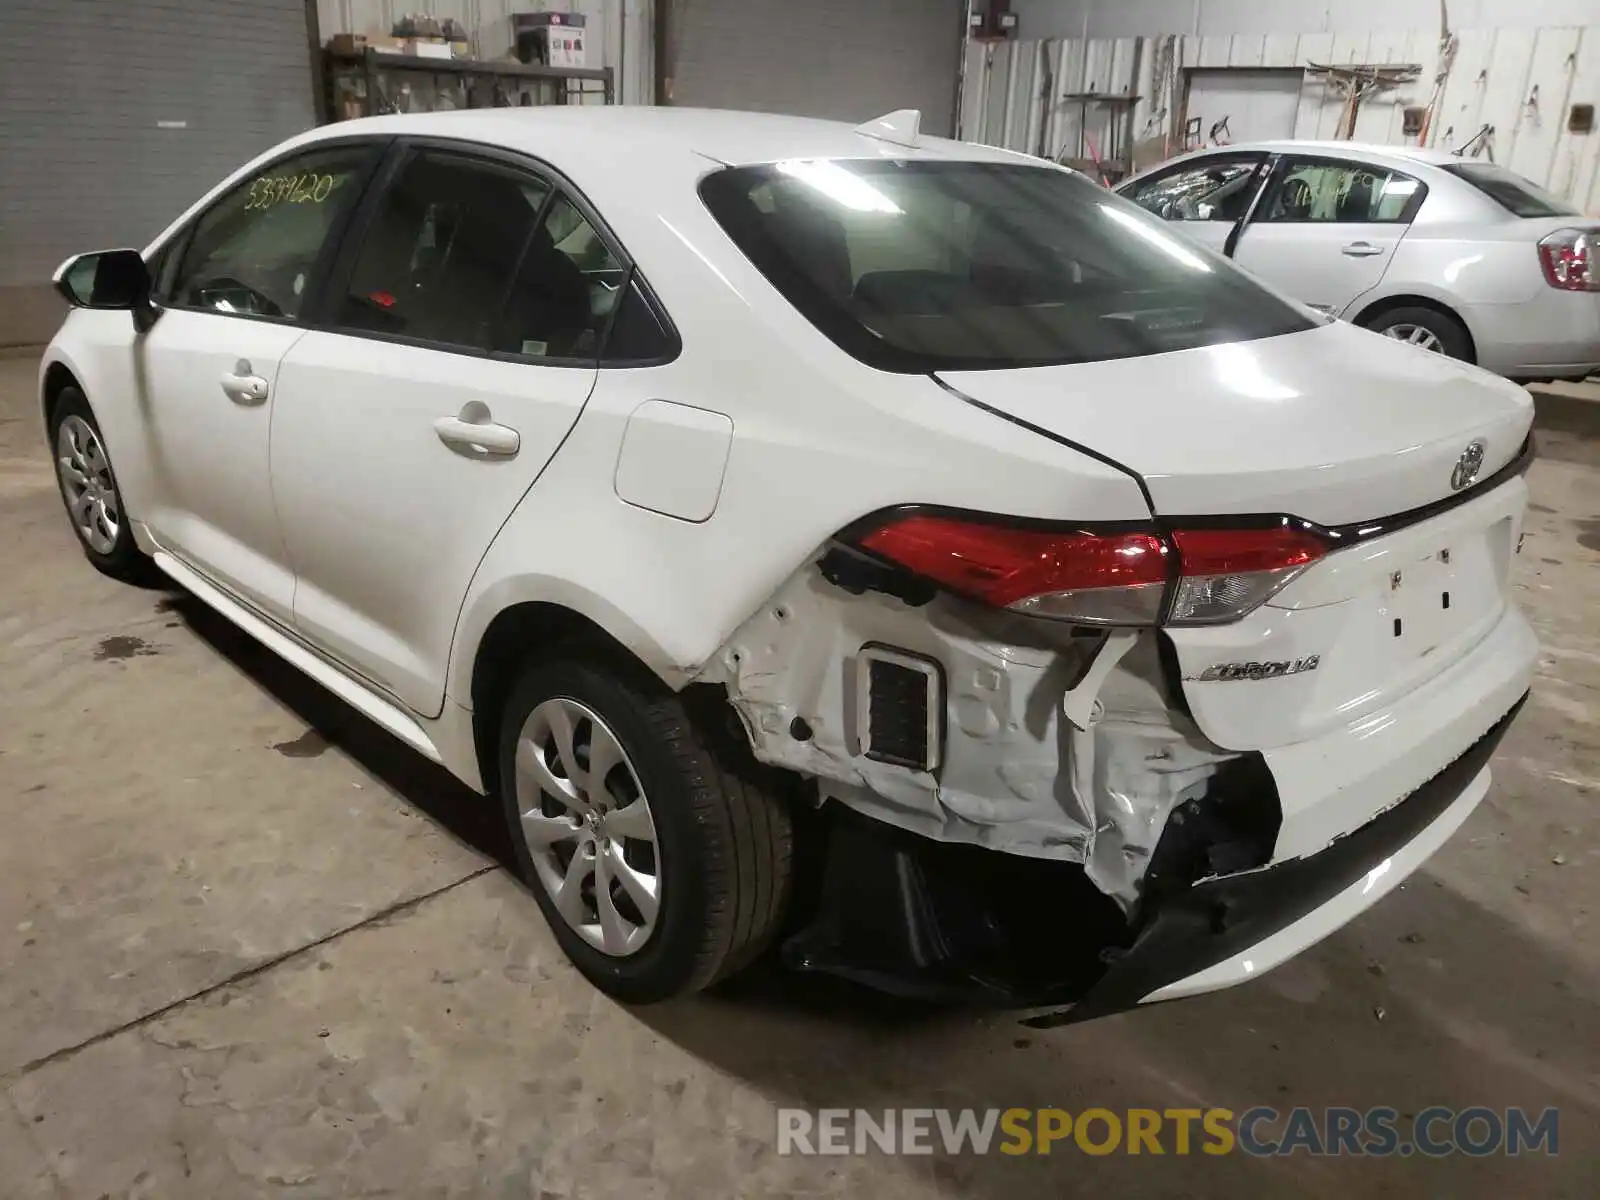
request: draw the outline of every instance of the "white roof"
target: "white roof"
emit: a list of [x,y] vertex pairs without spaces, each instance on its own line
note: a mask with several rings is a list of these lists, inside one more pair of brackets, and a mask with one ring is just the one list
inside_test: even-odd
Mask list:
[[847,123],[783,115],[675,107],[574,105],[483,109],[376,117],[335,123],[303,136],[307,139],[368,133],[427,135],[468,140],[536,155],[571,173],[611,169],[628,172],[637,182],[640,163],[692,156],[728,165],[741,165],[797,158],[938,158],[1041,163],[1037,158],[995,148],[921,135],[915,149],[866,136]]
[[1459,157],[1447,149],[1331,140],[1301,140],[1286,139],[1234,144],[1226,149],[1259,149],[1286,152],[1330,153],[1351,157],[1369,157],[1400,158],[1437,165],[1460,161]]

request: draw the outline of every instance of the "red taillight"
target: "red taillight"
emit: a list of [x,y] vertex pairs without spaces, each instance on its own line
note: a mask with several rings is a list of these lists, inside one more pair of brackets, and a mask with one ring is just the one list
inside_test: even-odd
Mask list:
[[[1088,624],[1117,625],[1152,624],[1159,618],[1173,559],[1168,542],[1152,530],[1106,532],[1026,529],[944,516],[914,515],[889,520],[860,538],[859,546],[960,594],[988,604],[1040,616]],[[1326,550],[1321,539],[1288,526],[1263,529],[1183,530],[1171,535],[1181,572],[1168,621],[1175,624],[1214,623],[1236,619],[1263,602]]]
[[1278,526],[1265,529],[1205,529],[1176,531],[1173,537],[1180,553],[1182,573],[1188,576],[1247,573],[1304,566],[1325,553],[1325,543],[1314,535],[1291,527]]
[[1595,263],[1597,240],[1592,232],[1575,229],[1563,229],[1548,235],[1538,243],[1538,252],[1545,277],[1549,286],[1562,290],[1588,292],[1600,291],[1600,264]]
[[1022,529],[936,516],[915,515],[889,521],[861,538],[860,546],[961,594],[998,607],[1099,624],[1148,623],[1157,617],[1167,576],[1167,547],[1153,531],[1106,533]]
[[1308,532],[1282,525],[1261,529],[1192,529],[1173,532],[1180,562],[1181,577],[1167,621],[1173,624],[1215,624],[1235,620],[1267,601],[1307,565],[1326,553],[1326,543]]

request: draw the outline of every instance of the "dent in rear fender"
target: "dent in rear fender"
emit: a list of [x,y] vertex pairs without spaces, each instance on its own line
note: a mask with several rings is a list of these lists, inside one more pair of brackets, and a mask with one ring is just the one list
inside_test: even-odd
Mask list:
[[[698,679],[723,685],[749,731],[757,758],[816,778],[822,795],[884,822],[937,840],[973,844],[1001,852],[1083,864],[1086,876],[1127,911],[1135,907],[1151,856],[1175,806],[1205,794],[1220,765],[1236,756],[1213,746],[1165,702],[1155,633],[1143,632],[1101,682],[1087,729],[1077,728],[1062,715],[1065,696],[1102,645],[1098,637],[1075,637],[1066,625],[1015,617],[942,597],[918,608],[878,593],[850,594],[809,566],[791,578],[720,650]],[[934,773],[874,760],[863,755],[856,724],[856,656],[869,643],[936,661],[944,679],[944,752]]]

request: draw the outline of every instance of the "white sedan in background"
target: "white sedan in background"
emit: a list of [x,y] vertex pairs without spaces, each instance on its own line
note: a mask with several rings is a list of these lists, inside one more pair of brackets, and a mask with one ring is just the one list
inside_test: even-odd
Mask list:
[[1184,232],[1306,304],[1363,326],[1524,382],[1581,378],[1600,370],[1600,222],[1503,167],[1439,150],[1332,142],[1284,141],[1230,145],[1173,159],[1118,186],[1117,192],[1167,220],[1183,223]]
[[502,803],[522,875],[571,961],[608,994],[637,1003],[687,993],[739,971],[776,941],[787,963],[914,995],[1000,1001],[1075,1019],[1244,982],[1325,936],[1394,888],[1460,826],[1489,789],[1487,758],[1527,693],[1537,646],[1507,584],[1523,521],[1532,411],[1525,391],[1475,368],[1312,316],[1082,176],[1019,155],[919,136],[914,112],[863,125],[675,109],[577,108],[392,116],[302,134],[242,167],[140,251],[108,250],[64,263],[56,284],[75,307],[42,359],[40,409],[72,526],[92,564],[116,576],[156,568],[411,746]]

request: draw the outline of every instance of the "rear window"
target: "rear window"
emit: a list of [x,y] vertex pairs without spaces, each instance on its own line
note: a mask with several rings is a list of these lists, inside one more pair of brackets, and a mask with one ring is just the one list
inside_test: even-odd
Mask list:
[[1530,181],[1498,165],[1478,162],[1463,162],[1443,165],[1444,170],[1468,182],[1517,217],[1524,218],[1582,215],[1566,201],[1546,191]]
[[703,180],[700,195],[735,243],[799,311],[847,352],[878,369],[905,372],[1002,368],[1109,360],[1266,337],[1314,327],[1307,316],[1138,207],[1070,171],[1020,164],[879,160],[803,160],[720,170]]

